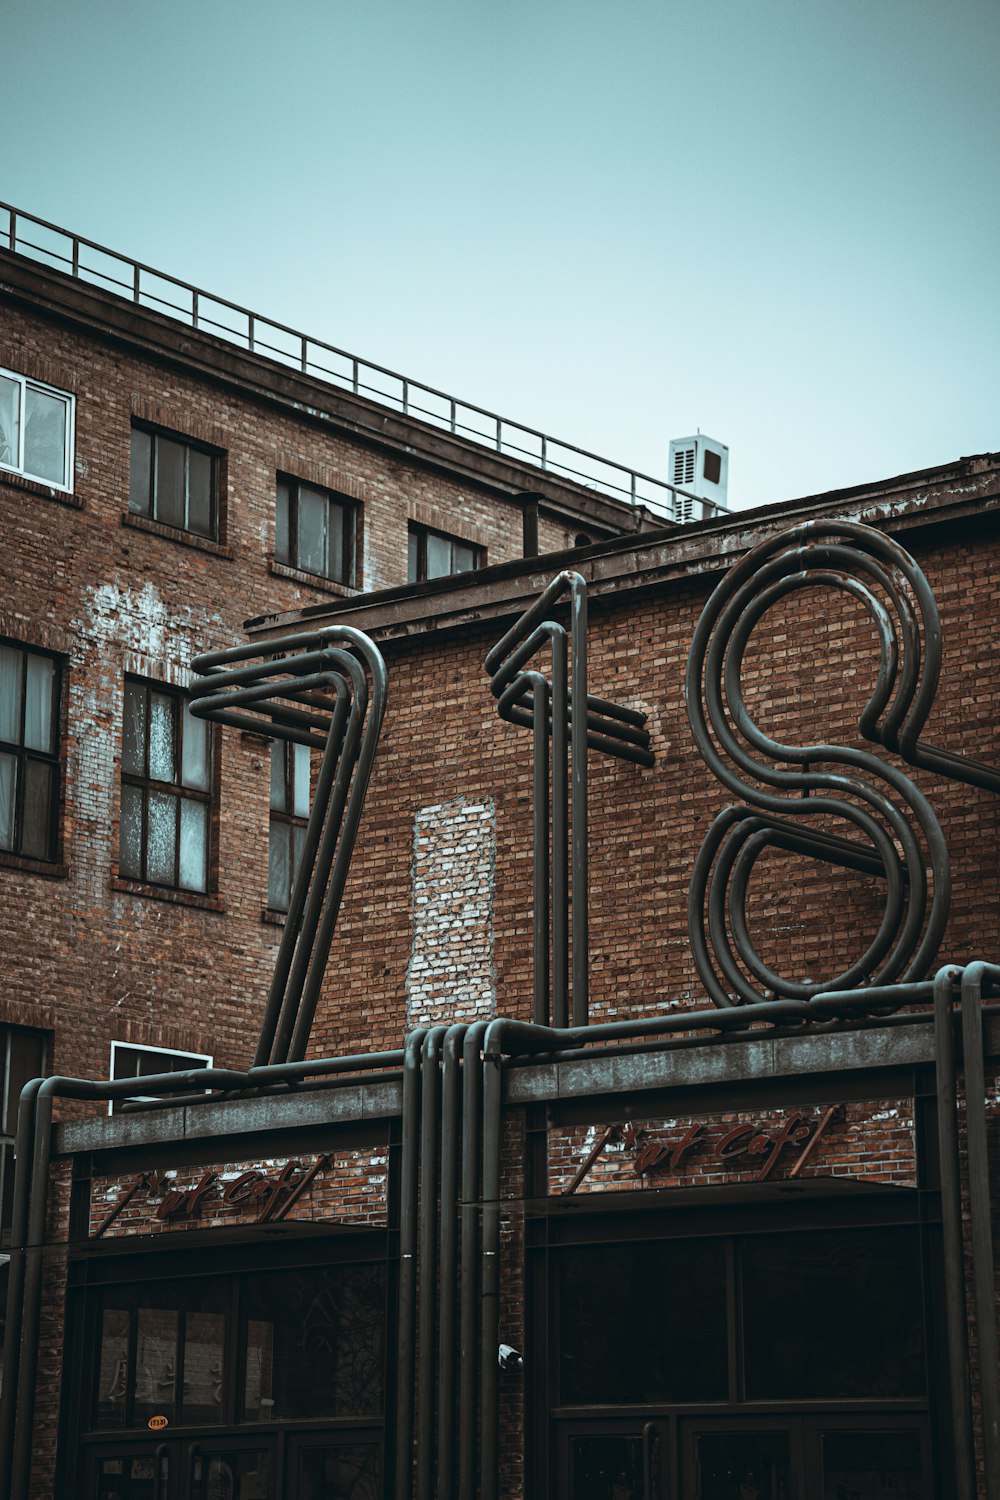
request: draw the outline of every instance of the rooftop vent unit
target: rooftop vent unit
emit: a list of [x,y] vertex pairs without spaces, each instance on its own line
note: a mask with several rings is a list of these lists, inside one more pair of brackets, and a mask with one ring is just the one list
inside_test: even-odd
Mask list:
[[668,483],[677,490],[685,492],[676,494],[674,501],[674,519],[679,522],[701,520],[727,508],[728,462],[728,446],[699,433],[695,436],[670,440]]

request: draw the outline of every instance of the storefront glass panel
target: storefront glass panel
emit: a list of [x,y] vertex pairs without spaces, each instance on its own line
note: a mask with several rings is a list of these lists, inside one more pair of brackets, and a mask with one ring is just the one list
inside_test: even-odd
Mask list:
[[890,1500],[929,1500],[929,1492],[923,1480],[920,1434],[914,1431],[838,1431],[822,1433],[823,1500]]

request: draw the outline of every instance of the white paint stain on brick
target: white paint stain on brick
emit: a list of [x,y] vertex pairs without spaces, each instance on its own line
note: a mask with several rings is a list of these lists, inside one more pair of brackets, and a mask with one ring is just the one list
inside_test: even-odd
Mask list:
[[413,940],[406,981],[407,1027],[491,1018],[496,1014],[496,983],[493,932],[493,898],[495,878],[495,809],[492,799],[478,804],[461,798],[421,808],[415,816],[412,876]]

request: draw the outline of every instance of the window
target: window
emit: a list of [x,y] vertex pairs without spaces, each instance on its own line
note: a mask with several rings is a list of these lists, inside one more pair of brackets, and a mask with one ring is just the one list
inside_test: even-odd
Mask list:
[[721,478],[721,456],[717,453],[706,449],[704,454],[703,469],[704,478],[710,482],[718,484]]
[[9,1246],[13,1204],[14,1172],[14,1149],[20,1093],[27,1082],[46,1073],[47,1065],[47,1033],[22,1027],[4,1026],[0,1028],[0,1091],[0,1189],[0,1243],[5,1248]]
[[408,582],[416,582],[475,570],[484,564],[484,551],[481,547],[423,526],[410,524],[408,538]]
[[[133,1279],[98,1289],[93,1299],[95,1355],[90,1372],[89,1426],[99,1431],[143,1429],[154,1415],[187,1425],[254,1424],[297,1419],[336,1419],[355,1440],[379,1445],[379,1422],[384,1402],[386,1266],[374,1260],[140,1282]],[[324,1488],[316,1494],[346,1494]]]
[[192,717],[185,696],[175,690],[126,678],[123,732],[119,876],[197,893],[208,890],[212,769],[211,734],[207,722]]
[[52,656],[0,641],[0,850],[48,862],[56,858],[59,770],[58,747],[60,684],[60,663]]
[[271,766],[268,876],[268,907],[275,911],[288,912],[291,888],[300,860],[309,813],[310,795],[310,753],[307,746],[276,740],[272,745]]
[[132,427],[129,507],[131,513],[210,539],[218,540],[218,500],[219,460],[217,454],[184,439],[139,427]]
[[277,561],[335,582],[353,585],[355,576],[355,539],[357,507],[326,490],[280,475],[277,484],[275,553]]
[[[114,1080],[133,1078],[139,1079],[157,1074],[186,1071],[191,1069],[212,1066],[213,1060],[211,1055],[188,1054],[170,1049],[160,1049],[138,1044],[128,1044],[112,1040],[110,1078]],[[136,1101],[146,1101],[154,1096],[138,1093],[128,1097]],[[109,1113],[113,1113],[124,1101],[115,1099],[109,1103]]]
[[4,369],[0,369],[0,468],[34,479],[64,491],[72,490],[72,466],[74,419],[74,399],[71,395]]

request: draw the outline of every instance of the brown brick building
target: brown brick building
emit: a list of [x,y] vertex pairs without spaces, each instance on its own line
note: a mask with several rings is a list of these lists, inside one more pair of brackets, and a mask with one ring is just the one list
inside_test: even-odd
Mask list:
[[[92,1081],[205,1061],[211,1092],[165,1107],[107,1115],[107,1090],[61,1085],[51,1140],[44,1092],[22,1121],[20,1191],[6,1178],[13,1232],[2,1451],[4,1493],[134,1500],[568,1496],[572,1500],[987,1496],[997,1474],[994,1275],[1000,1027],[991,1009],[997,911],[997,457],[681,528],[193,327],[2,250],[0,377],[47,422],[0,475],[10,575],[4,603],[11,831],[2,860],[8,1141],[20,1082],[41,1069]],[[353,626],[376,642],[389,672],[386,716],[306,1060],[247,1078],[317,770],[295,743],[187,714],[192,658],[238,644],[246,617],[253,646]],[[559,874],[555,818],[538,862],[531,730],[499,718],[484,660],[501,637],[563,569],[586,583],[592,742],[569,873]],[[739,651],[745,713],[770,739],[769,772],[796,766],[794,831],[712,774],[684,712],[685,665],[705,601],[749,550],[807,524],[822,555],[798,558]],[[925,575],[940,610],[941,681],[928,684],[938,636],[902,562],[856,563],[870,533],[904,549]],[[702,903],[689,897],[699,849],[733,795],[757,809],[717,851]],[[864,710],[876,689],[886,714],[915,696],[928,722],[877,742]],[[543,617],[568,625],[576,659],[584,623],[561,599]],[[737,969],[761,1007],[732,1007]],[[825,747],[803,767],[773,745]],[[889,832],[868,831],[876,802]]]

